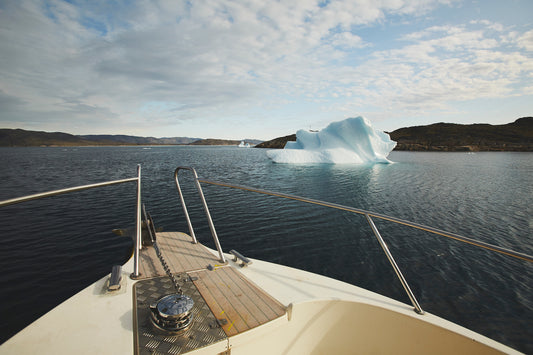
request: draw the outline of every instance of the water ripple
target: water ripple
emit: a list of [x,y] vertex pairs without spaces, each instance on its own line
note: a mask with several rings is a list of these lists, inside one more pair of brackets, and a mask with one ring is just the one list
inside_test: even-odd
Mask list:
[[[137,147],[92,148],[0,148],[0,164],[10,168],[1,170],[0,199],[65,187],[134,176],[139,162],[143,168],[143,200],[158,225],[166,230],[188,231],[173,182],[173,172],[177,165],[194,166],[201,177],[279,191],[375,211],[533,254],[533,182],[533,156],[529,153],[421,153],[393,152],[389,158],[396,163],[358,166],[273,164],[263,150],[226,147],[154,147],[148,150]],[[110,233],[113,228],[132,228],[134,224],[135,187],[131,184],[47,199],[0,209],[4,246],[0,251],[0,316],[7,321],[0,328],[1,342],[34,319],[109,271],[112,265],[124,262],[131,253],[131,240]],[[236,249],[248,256],[304,269],[349,282],[409,303],[364,217],[272,197],[205,185],[204,190],[224,250]],[[533,353],[533,281],[533,267],[525,262],[514,260],[434,235],[381,221],[375,221],[424,309],[526,352]],[[203,209],[184,171],[183,187],[196,233],[200,241],[213,246]]]

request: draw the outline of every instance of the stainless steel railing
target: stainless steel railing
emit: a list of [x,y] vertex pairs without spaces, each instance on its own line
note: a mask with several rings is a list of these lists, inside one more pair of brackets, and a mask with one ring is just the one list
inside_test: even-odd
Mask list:
[[187,170],[192,172],[197,190],[203,205],[204,210],[206,214],[207,219],[210,230],[219,255],[220,263],[227,263],[221,247],[206,201],[202,190],[196,170],[194,168],[181,166],[176,168],[174,175],[176,185],[184,212],[188,226],[190,234],[193,240],[193,243],[197,243],[197,241],[191,221],[188,212],[187,208],[179,182],[178,176],[179,170]]
[[422,230],[473,245],[522,260],[533,262],[533,256],[518,252],[480,241],[419,224],[377,213],[338,204],[303,197],[289,194],[281,193],[239,185],[198,178],[194,170],[195,182],[198,187],[202,183],[232,188],[295,200],[303,202],[351,212],[364,215],[368,222],[374,234],[387,257],[410,300],[416,313],[423,314],[424,312],[409,286],[406,280],[374,223],[372,217],[393,222],[399,224]]
[[260,189],[239,185],[232,184],[205,179],[198,179],[199,183],[204,183],[232,188],[259,193],[274,196],[295,200],[307,203],[319,205],[332,208],[369,216],[389,221],[422,230],[456,240],[505,255],[531,262],[533,262],[533,256],[515,251],[477,240],[427,226],[385,215],[352,207],[323,201],[299,196]]
[[137,182],[137,193],[136,216],[136,234],[134,244],[135,244],[134,253],[134,271],[131,276],[134,278],[139,276],[139,257],[141,246],[141,166],[137,165],[137,177],[118,180],[109,181],[98,183],[67,188],[29,195],[21,197],[0,201],[0,207],[24,202],[37,199],[79,191],[100,187],[132,182]]
[[395,272],[408,296],[411,302],[414,307],[415,312],[421,314],[425,314],[409,286],[399,267],[395,261],[391,253],[374,223],[370,216],[368,214],[364,214],[372,230]]

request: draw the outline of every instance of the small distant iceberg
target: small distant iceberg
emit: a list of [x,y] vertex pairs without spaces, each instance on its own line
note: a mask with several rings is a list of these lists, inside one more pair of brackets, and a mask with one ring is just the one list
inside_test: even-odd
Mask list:
[[246,143],[243,141],[242,140],[238,146],[240,148],[250,148],[250,144],[248,143]]
[[341,164],[386,163],[392,163],[386,158],[396,145],[396,142],[391,140],[388,134],[381,131],[374,130],[369,120],[360,116],[355,118],[349,118],[342,121],[333,122],[320,131],[316,132],[304,130],[297,131],[296,136],[297,140],[287,142],[284,149],[270,150],[266,152],[268,157],[277,163],[318,163]]

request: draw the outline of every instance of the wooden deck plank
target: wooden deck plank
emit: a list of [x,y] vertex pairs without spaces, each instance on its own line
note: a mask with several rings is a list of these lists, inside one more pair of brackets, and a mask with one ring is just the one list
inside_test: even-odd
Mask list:
[[202,271],[191,273],[191,276],[195,276],[199,279],[193,281],[211,309],[217,320],[225,319],[229,322],[222,327],[228,336],[230,336],[240,333],[277,318],[285,314],[285,307],[248,280],[241,274],[233,268],[229,267],[222,267],[212,271]]
[[200,276],[198,272],[190,274],[199,278],[193,282],[211,310],[217,320],[225,320],[228,322],[222,325],[224,332],[229,336],[237,334],[250,328],[249,327],[244,319],[240,317],[234,306],[224,295],[224,294],[218,286],[213,286],[212,280],[207,277]]
[[[215,265],[219,262],[216,256],[211,253],[201,244],[193,244],[191,237],[184,233],[174,232],[162,232],[156,234],[157,243],[167,263],[173,272],[177,273],[186,272],[203,269],[206,269],[209,264]],[[156,253],[152,246],[146,246],[141,249],[139,271],[141,274],[140,279],[167,275]]]
[[171,234],[165,233],[166,234],[161,233],[157,235],[157,242],[160,249],[162,253],[170,267],[173,271],[177,272],[185,270],[192,268],[192,265],[188,258],[191,253],[189,249],[189,244],[191,244],[191,241],[186,241],[178,237]]
[[177,273],[186,272],[203,269],[206,269],[209,264],[214,265],[220,261],[201,244],[192,244],[191,237],[186,234],[177,232],[164,232],[162,233],[157,233],[157,243],[161,251],[172,271]]
[[234,299],[236,311],[238,312],[240,317],[244,319],[249,326],[251,328],[268,321],[269,319],[264,313],[252,300],[253,299],[260,300],[261,298],[256,295],[254,291],[250,289],[249,285],[244,283],[239,282],[240,279],[237,274],[232,268],[221,268],[219,272],[213,273],[215,281],[220,285],[225,285],[228,287],[227,294],[229,294],[228,298]]
[[[285,307],[268,294],[267,294],[256,285],[249,280],[242,274],[233,269],[221,269],[226,273],[227,277],[231,277],[236,287],[238,287],[246,298],[248,306],[258,319],[265,319],[265,321],[271,320],[277,318],[285,313]],[[229,270],[233,270],[233,272],[229,274]]]
[[154,248],[150,246],[151,247],[145,247],[141,249],[140,258],[139,271],[141,274],[141,279],[154,277],[158,276],[162,276],[166,274],[158,257],[157,256]]
[[201,250],[195,251],[191,240],[184,240],[184,238],[180,238],[180,235],[168,234],[169,233],[163,234],[161,233],[158,237],[157,242],[161,250],[172,270],[177,272],[196,269],[199,267],[194,259],[203,257]]

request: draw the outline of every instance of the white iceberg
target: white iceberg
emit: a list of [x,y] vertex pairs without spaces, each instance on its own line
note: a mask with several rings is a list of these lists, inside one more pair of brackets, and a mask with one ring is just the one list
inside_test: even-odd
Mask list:
[[315,132],[300,130],[296,132],[297,141],[288,141],[283,149],[271,150],[266,152],[268,157],[277,163],[319,163],[342,164],[383,163],[390,163],[387,157],[397,144],[391,140],[388,134],[381,131],[374,130],[369,120],[361,116],[354,118],[350,118],[337,122],[333,122],[321,131]]

